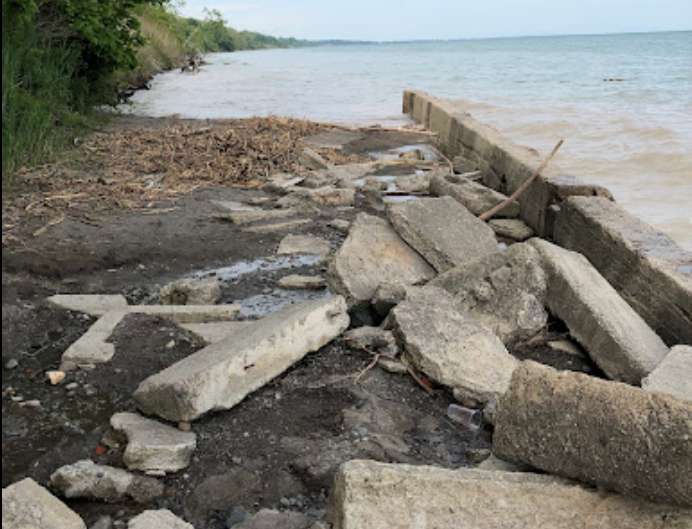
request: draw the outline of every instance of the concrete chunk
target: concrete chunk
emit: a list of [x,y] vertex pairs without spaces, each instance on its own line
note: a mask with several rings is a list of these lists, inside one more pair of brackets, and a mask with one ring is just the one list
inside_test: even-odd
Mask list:
[[128,524],[128,529],[195,529],[192,525],[177,517],[171,511],[164,509],[159,510],[148,510],[131,519]]
[[454,389],[455,397],[470,406],[494,401],[507,389],[513,371],[518,364],[517,360],[509,354],[500,340],[471,316],[457,311],[453,298],[445,291],[435,287],[409,288],[406,300],[398,304],[390,313],[393,329],[407,356],[417,368],[439,383]]
[[278,284],[281,288],[290,289],[317,290],[322,289],[326,287],[326,280],[320,276],[310,276],[293,274],[284,277],[279,280]]
[[349,235],[337,253],[330,267],[328,280],[332,290],[345,296],[350,306],[369,302],[379,285],[385,282],[406,285],[423,283],[434,277],[435,272],[422,258],[401,239],[386,220],[362,213],[353,222]]
[[200,337],[210,344],[215,343],[238,333],[242,333],[246,329],[248,325],[252,325],[254,321],[233,321],[229,322],[216,322],[192,324],[183,324],[182,327]]
[[53,305],[64,309],[86,313],[93,316],[101,316],[109,312],[117,310],[123,310],[128,307],[128,303],[125,297],[121,295],[104,295],[100,294],[92,295],[63,295],[59,294],[47,298],[48,302]]
[[216,303],[221,296],[221,288],[219,280],[214,277],[201,279],[197,278],[187,278],[172,282],[161,288],[160,293],[161,303],[165,305],[212,305]]
[[450,470],[433,467],[385,464],[372,461],[353,460],[341,465],[336,477],[330,514],[335,529],[576,529],[684,529],[692,522],[692,512],[663,505],[657,505],[612,494],[601,493],[558,478],[534,474],[462,469]]
[[692,344],[692,253],[683,249],[667,236],[627,212],[620,206],[606,199],[594,197],[572,197],[561,204],[561,210],[555,226],[554,238],[560,245],[584,254],[589,260],[632,307],[671,346],[679,344]]
[[498,236],[520,242],[531,238],[534,234],[534,230],[521,220],[517,219],[491,219],[488,223],[489,225]]
[[301,253],[325,256],[330,253],[331,249],[329,242],[321,238],[309,235],[296,235],[290,234],[282,239],[277,250],[277,254],[282,255]]
[[582,255],[569,251],[543,240],[534,239],[530,242],[543,257],[548,279],[547,304],[552,313],[564,321],[575,339],[581,343],[595,362],[611,378],[637,385],[661,362],[668,352],[668,348],[661,339]]
[[692,346],[681,345],[672,348],[668,354],[655,370],[646,377],[642,382],[642,387],[648,391],[666,393],[683,400],[692,401]]
[[654,501],[692,507],[692,404],[658,393],[651,393],[622,383],[612,382],[569,371],[560,371],[532,362],[524,362],[514,373],[509,389],[498,402],[493,440],[493,453],[511,462],[528,464],[544,471],[600,486],[626,494],[635,494]]
[[184,432],[172,427],[133,413],[117,413],[111,417],[110,423],[112,428],[126,435],[128,442],[124,452],[123,459],[127,467],[132,470],[176,472],[188,466],[192,455],[196,447],[196,435],[192,432]]
[[[459,175],[447,177],[440,175],[435,175],[430,181],[430,193],[437,196],[449,196],[463,205],[477,217],[506,200],[507,196],[483,185],[465,178]],[[516,218],[520,213],[520,206],[518,202],[514,201],[495,215],[499,217]]]
[[284,209],[271,209],[265,210],[261,209],[257,209],[249,211],[235,211],[217,216],[222,219],[228,220],[237,225],[244,225],[258,222],[279,220],[298,215],[301,212],[297,209],[288,208]]
[[481,323],[493,331],[507,345],[535,336],[547,324],[548,316],[544,306],[547,288],[546,276],[543,270],[542,259],[536,250],[529,244],[515,244],[505,251],[494,253],[452,269],[434,279],[430,284],[444,289],[452,294],[459,309],[468,312]]
[[7,529],[86,529],[86,525],[81,518],[47,490],[30,478],[27,478],[2,489],[2,528]]
[[141,383],[134,396],[141,409],[147,414],[156,415],[171,421],[191,421],[212,410],[229,409],[244,399],[248,394],[262,386],[304,357],[308,353],[319,349],[344,331],[349,324],[345,301],[339,296],[306,303],[277,312],[255,323],[241,336],[235,336],[209,346],[189,356]]
[[68,499],[79,498],[115,502],[131,499],[140,503],[147,503],[162,495],[164,491],[164,485],[156,479],[137,475],[121,469],[103,465],[98,465],[89,460],[83,460],[71,465],[63,466],[51,475],[50,481],[51,487],[59,491]]
[[387,208],[388,218],[401,237],[418,252],[439,272],[443,272],[453,267],[497,251],[497,242],[491,228],[450,197],[426,198],[405,202],[389,204]]

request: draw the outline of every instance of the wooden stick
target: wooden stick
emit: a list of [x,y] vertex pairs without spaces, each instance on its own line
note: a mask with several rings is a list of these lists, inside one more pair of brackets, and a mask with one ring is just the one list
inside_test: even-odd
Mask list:
[[497,213],[506,207],[523,194],[540,174],[544,170],[560,148],[564,144],[564,139],[560,139],[556,145],[548,156],[531,176],[510,196],[505,200],[479,216],[481,220],[486,221],[493,217]]

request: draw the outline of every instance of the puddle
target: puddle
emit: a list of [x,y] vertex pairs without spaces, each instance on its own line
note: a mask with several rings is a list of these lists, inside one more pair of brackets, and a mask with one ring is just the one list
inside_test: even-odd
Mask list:
[[229,266],[200,271],[192,275],[192,277],[199,278],[205,278],[215,276],[220,280],[226,282],[234,282],[246,275],[261,272],[270,272],[294,268],[315,266],[323,259],[319,255],[305,254],[297,254],[295,255],[275,256],[257,259],[250,261],[241,261]]
[[423,156],[423,161],[439,161],[440,157],[436,149],[431,144],[417,144],[413,145],[409,145],[385,151],[378,151],[370,152],[369,155],[373,160],[382,161],[396,160],[400,159],[400,155],[417,150],[421,151]]
[[327,297],[331,294],[328,289],[316,290],[291,290],[278,288],[270,293],[256,295],[240,300],[235,301],[240,305],[240,310],[239,314],[241,318],[250,319],[261,318],[270,314],[276,312],[289,305],[295,304],[321,299]]

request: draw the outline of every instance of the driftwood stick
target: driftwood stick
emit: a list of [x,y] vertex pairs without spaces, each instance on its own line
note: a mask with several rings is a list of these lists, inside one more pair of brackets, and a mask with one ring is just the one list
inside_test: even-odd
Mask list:
[[540,165],[536,170],[520,187],[516,189],[514,193],[505,200],[479,216],[481,220],[486,221],[493,217],[497,213],[509,205],[523,194],[546,167],[556,154],[564,142],[564,139],[560,139],[549,155]]

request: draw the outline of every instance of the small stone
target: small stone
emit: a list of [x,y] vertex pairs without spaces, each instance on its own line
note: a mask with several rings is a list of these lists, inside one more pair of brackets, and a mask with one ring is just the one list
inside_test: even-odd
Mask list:
[[190,422],[182,421],[181,420],[178,424],[178,429],[181,431],[186,432],[190,432],[192,428]]
[[57,385],[64,381],[66,374],[64,371],[57,370],[53,371],[46,371],[46,375],[51,385]]
[[534,231],[524,222],[518,219],[493,219],[488,222],[490,226],[498,236],[520,242],[529,239],[534,235]]
[[447,417],[454,422],[472,431],[477,431],[480,427],[482,423],[482,413],[480,410],[472,409],[452,403],[448,406],[447,413]]
[[328,223],[328,226],[344,234],[348,234],[350,227],[351,223],[349,221],[341,219],[334,219]]
[[394,335],[391,331],[385,330],[378,327],[360,327],[344,333],[344,341],[350,348],[363,350],[372,354],[379,354],[393,358],[397,356],[399,352]]
[[2,490],[2,528],[7,529],[86,529],[86,525],[78,515],[43,487],[30,478],[23,480],[8,486]]
[[175,347],[176,343],[176,341],[175,340],[171,340],[166,344],[165,348],[168,349],[172,349]]
[[468,448],[465,454],[468,461],[474,464],[478,464],[488,459],[492,455],[490,449],[484,448]]
[[378,360],[378,365],[384,370],[393,374],[404,374],[408,372],[407,366],[400,361],[385,357],[380,357]]
[[9,370],[15,369],[19,364],[18,360],[14,358],[10,358],[5,364],[5,368]]
[[83,387],[84,392],[86,396],[95,396],[98,392],[98,390],[93,385],[89,384],[85,384]]
[[161,303],[165,305],[213,305],[218,301],[221,295],[220,281],[214,277],[202,279],[190,278],[176,281],[164,286],[160,291]]
[[281,278],[278,283],[281,288],[288,289],[317,290],[323,289],[326,285],[326,281],[323,277],[317,276],[310,276],[294,274]]
[[107,515],[99,517],[97,521],[89,528],[91,529],[112,529],[113,525],[113,519]]
[[22,406],[27,407],[36,408],[41,407],[41,401],[36,399],[31,399],[33,400],[28,400],[21,403]]
[[72,391],[78,388],[79,386],[80,385],[76,382],[72,382],[65,385],[65,389],[69,391]]

